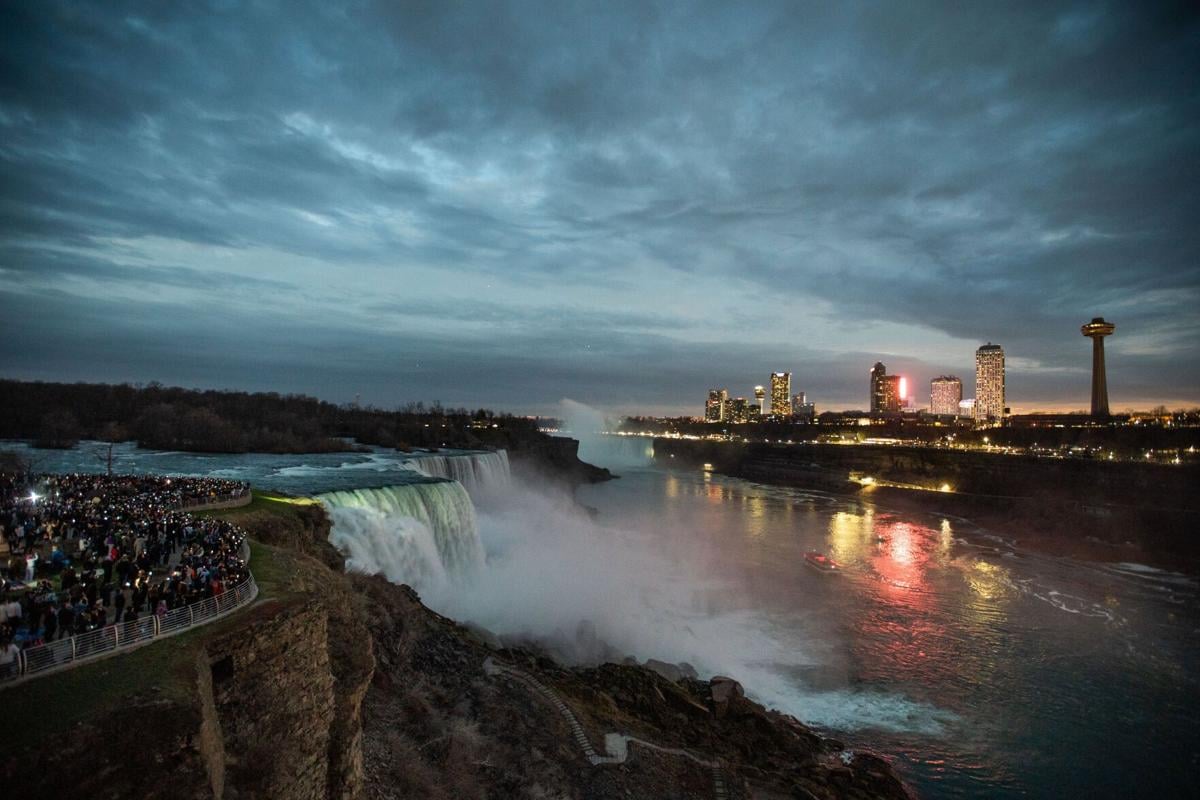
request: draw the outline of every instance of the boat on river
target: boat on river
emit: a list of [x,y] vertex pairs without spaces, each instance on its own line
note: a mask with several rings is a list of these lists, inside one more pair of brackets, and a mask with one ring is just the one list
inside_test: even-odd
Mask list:
[[807,551],[804,556],[806,563],[810,566],[817,570],[827,574],[840,572],[841,568],[839,564],[824,554],[816,551]]

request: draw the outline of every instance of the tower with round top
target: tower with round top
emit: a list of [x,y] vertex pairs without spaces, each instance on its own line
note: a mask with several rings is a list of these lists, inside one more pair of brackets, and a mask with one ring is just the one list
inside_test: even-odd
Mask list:
[[1101,317],[1097,317],[1081,327],[1082,336],[1091,338],[1093,342],[1093,364],[1091,406],[1091,414],[1095,417],[1109,417],[1109,412],[1106,377],[1104,347],[1104,337],[1111,335],[1115,330],[1115,324],[1106,321]]

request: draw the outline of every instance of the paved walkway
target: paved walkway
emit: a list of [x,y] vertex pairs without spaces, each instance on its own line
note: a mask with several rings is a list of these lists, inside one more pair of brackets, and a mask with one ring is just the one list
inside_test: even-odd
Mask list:
[[727,800],[728,794],[720,761],[702,758],[684,749],[664,747],[638,738],[615,732],[605,735],[605,755],[598,754],[588,738],[582,726],[572,711],[557,694],[527,673],[489,657],[484,661],[484,671],[488,676],[506,675],[531,688],[554,706],[569,723],[573,737],[588,761],[594,766],[624,763],[628,756],[629,743],[634,743],[651,750],[674,756],[682,757],[711,770],[714,796],[717,800]]

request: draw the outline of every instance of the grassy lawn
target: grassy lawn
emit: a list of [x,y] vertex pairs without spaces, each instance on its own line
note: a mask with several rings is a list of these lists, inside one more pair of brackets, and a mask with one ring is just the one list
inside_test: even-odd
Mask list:
[[295,516],[296,507],[315,504],[317,502],[308,498],[295,497],[275,493],[253,490],[251,503],[241,507],[210,511],[198,512],[196,516],[212,516],[222,518],[238,524],[249,524],[255,516],[262,514],[283,517]]
[[[122,708],[134,694],[151,694],[170,702],[191,703],[195,690],[194,662],[206,638],[238,628],[244,613],[244,608],[223,619],[153,643],[133,651],[112,656],[0,690],[0,703],[10,724],[0,725],[0,750],[9,751],[21,745],[35,745],[66,732],[78,722]],[[291,552],[251,540],[251,570],[260,589],[259,599],[286,597],[289,578],[296,570]],[[256,492],[252,503],[242,508],[206,512],[244,525],[251,534],[257,515],[294,515],[297,506],[292,499]]]
[[34,745],[65,732],[76,723],[106,712],[114,712],[127,705],[132,694],[153,693],[164,700],[188,703],[195,690],[194,661],[206,637],[235,628],[238,624],[238,613],[229,617],[134,650],[39,678],[0,691],[0,703],[12,724],[0,726],[0,750],[10,751],[21,745]]

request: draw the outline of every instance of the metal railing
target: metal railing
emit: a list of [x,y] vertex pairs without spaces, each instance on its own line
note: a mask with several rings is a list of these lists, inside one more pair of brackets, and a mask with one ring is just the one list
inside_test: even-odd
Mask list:
[[[0,666],[0,689],[27,677],[71,667],[83,661],[92,660],[121,651],[126,651],[214,620],[252,602],[257,597],[259,589],[250,573],[245,581],[219,595],[169,611],[161,617],[155,614],[129,622],[118,622],[84,633],[22,649],[13,663]],[[178,510],[191,511],[227,503],[248,504],[253,497],[248,485],[245,491],[216,497],[203,504],[186,505]],[[239,557],[247,565],[250,559],[249,541],[244,537],[239,548]]]
[[247,486],[243,491],[225,494],[216,494],[201,498],[199,497],[190,498],[190,502],[183,503],[177,510],[187,512],[210,510],[216,510],[247,505],[253,500],[252,490]]
[[20,652],[18,658],[5,674],[0,674],[0,686],[25,677],[62,669],[120,651],[125,651],[212,621],[252,602],[258,596],[258,587],[251,574],[245,581],[219,595],[168,612],[162,616],[152,615],[132,621],[115,623],[89,632],[30,647]]

